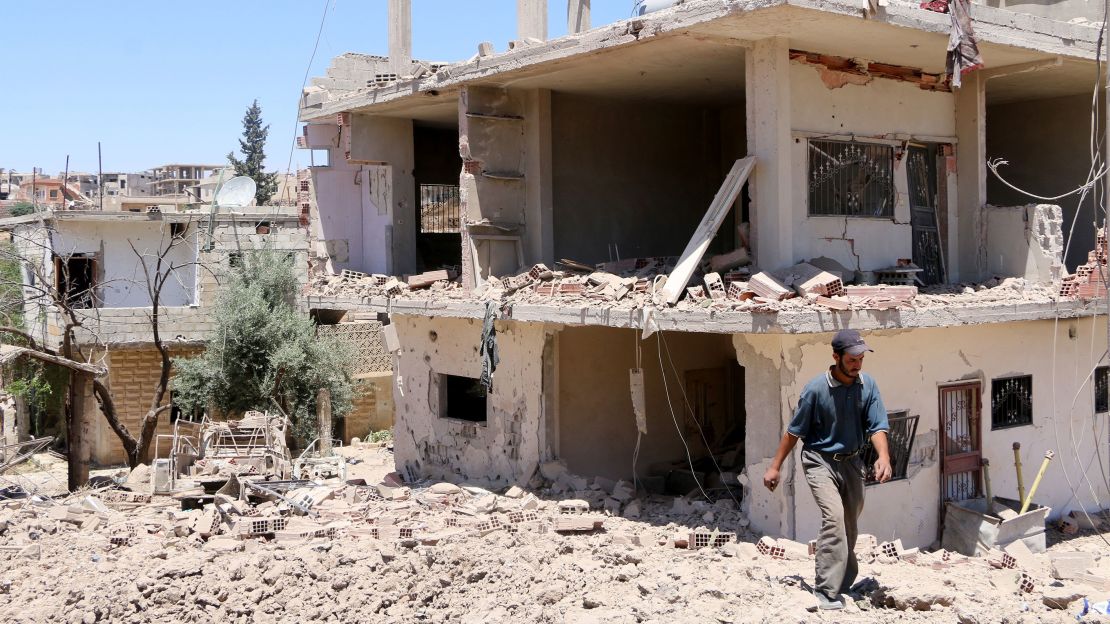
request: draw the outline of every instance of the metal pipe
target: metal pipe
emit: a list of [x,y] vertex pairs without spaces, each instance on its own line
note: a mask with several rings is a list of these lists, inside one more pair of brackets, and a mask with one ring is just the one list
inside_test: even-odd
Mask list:
[[993,513],[993,500],[991,483],[989,473],[989,460],[985,458],[981,458],[981,465],[984,481],[986,500],[986,507],[987,513]]
[[1032,498],[1036,491],[1044,475],[1051,460],[1053,459],[1054,455],[1053,451],[1050,450],[1045,452],[1045,457],[1035,479],[1032,486],[1029,491],[1028,497],[1024,499],[1022,506],[1020,510],[1019,514],[1024,514],[1028,509],[1031,503]]
[[1018,501],[1025,501],[1025,493],[1020,455],[1020,442],[1013,442],[1014,461],[1017,477],[1018,495],[1019,493]]

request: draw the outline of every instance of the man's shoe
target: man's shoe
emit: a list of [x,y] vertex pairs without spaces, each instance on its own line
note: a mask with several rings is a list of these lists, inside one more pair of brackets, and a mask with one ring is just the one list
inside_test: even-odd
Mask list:
[[815,591],[814,594],[817,598],[819,610],[839,610],[844,609],[845,605],[839,595],[834,598],[830,598],[821,591]]

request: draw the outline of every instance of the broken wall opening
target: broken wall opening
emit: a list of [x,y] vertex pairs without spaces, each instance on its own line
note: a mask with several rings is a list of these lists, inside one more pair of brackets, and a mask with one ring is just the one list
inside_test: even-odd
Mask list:
[[439,417],[448,419],[479,423],[485,423],[488,418],[486,389],[477,378],[445,374],[437,374],[440,399],[439,404]]
[[94,255],[74,254],[66,257],[55,257],[55,286],[57,291],[66,301],[68,305],[77,308],[89,308],[96,307],[96,287],[98,262]]
[[[738,89],[728,101],[670,103],[646,98],[624,99],[556,92],[551,96],[554,258],[570,258],[589,264],[624,258],[679,255],[697,227],[732,163],[746,154],[745,115],[742,89]],[[746,202],[742,198],[724,221],[709,250],[710,255],[732,251],[739,243],[738,225],[746,220]]]
[[662,331],[642,342],[635,330],[577,326],[560,331],[557,345],[559,453],[571,473],[615,479],[631,479],[638,432],[630,394],[629,369],[636,367],[636,350],[639,346],[644,379],[647,433],[641,437],[635,473],[647,488],[681,496],[697,489],[685,450],[688,446],[698,482],[709,491],[716,488],[723,497],[722,480],[730,480],[737,497],[736,478],[720,472],[738,472],[744,466],[746,424],[744,374],[730,335]]
[[[1090,165],[1089,147],[1091,139],[1091,93],[1044,99],[1012,101],[1002,96],[992,97],[992,92],[1004,85],[1008,78],[987,81],[986,136],[986,154],[989,159],[1003,158],[1008,164],[999,168],[1000,174],[1013,185],[1039,195],[1054,196],[1082,185]],[[1101,206],[1095,206],[1095,195],[1091,193],[1079,204],[1079,194],[1052,201],[1061,207],[1063,215],[1062,229],[1066,237],[1075,222],[1074,233],[1064,261],[1069,273],[1087,261],[1087,252],[1095,247],[1095,232],[1090,223],[1101,220]],[[1025,206],[1039,201],[1009,187],[988,170],[987,175],[987,204],[994,206]],[[1105,120],[1105,108],[1101,101],[1096,114],[1099,120]],[[1039,71],[1032,76],[1042,76]]]
[[414,126],[414,174],[417,201],[416,232],[417,269],[421,271],[432,270],[447,266],[457,266],[461,265],[459,174],[462,164],[458,147],[458,126],[444,127],[437,125],[418,124]]

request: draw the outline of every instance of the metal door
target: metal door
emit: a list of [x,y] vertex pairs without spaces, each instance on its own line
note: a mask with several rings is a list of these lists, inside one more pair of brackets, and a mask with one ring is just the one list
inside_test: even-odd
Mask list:
[[914,264],[923,269],[919,276],[926,285],[945,282],[943,255],[938,227],[937,208],[937,179],[936,158],[930,155],[935,149],[919,145],[910,145],[907,151],[907,167],[908,187],[911,212],[912,244],[912,257]]
[[981,385],[978,381],[941,387],[939,391],[939,407],[941,439],[941,490],[942,502],[963,500],[978,497],[980,493],[981,443]]

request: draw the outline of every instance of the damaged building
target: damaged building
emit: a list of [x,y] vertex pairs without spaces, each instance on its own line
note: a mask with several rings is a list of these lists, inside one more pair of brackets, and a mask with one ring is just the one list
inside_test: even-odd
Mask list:
[[[659,491],[738,497],[753,530],[804,541],[816,535],[820,516],[792,459],[774,493],[759,485],[805,383],[831,364],[829,339],[841,327],[863,330],[875,352],[866,358],[890,412],[895,479],[871,486],[860,529],[922,547],[937,539],[944,503],[983,496],[982,459],[991,459],[994,494],[1015,498],[1014,442],[1032,467],[1049,448],[1058,455],[1036,498],[1058,515],[1091,504],[1072,484],[1107,446],[1107,369],[1104,359],[1106,238],[1096,234],[1090,205],[1032,203],[991,174],[987,159],[1008,159],[997,171],[1014,187],[1046,191],[1084,183],[1099,29],[977,4],[972,12],[982,67],[945,72],[952,17],[908,3],[859,4],[691,0],[672,8],[548,41],[525,33],[503,53],[483,43],[471,60],[445,65],[409,60],[405,33],[393,32],[391,58],[343,54],[301,95],[302,147],[318,151],[310,244],[317,268],[306,304],[318,315],[384,315],[394,359],[395,457],[402,475],[502,485],[525,484],[559,460],[570,474],[630,480]],[[1091,479],[1098,497],[1110,495],[1103,479]],[[1053,129],[1025,132],[1031,120]]]
[[[103,381],[111,391],[121,422],[133,433],[148,410],[160,375],[161,359],[152,334],[150,284],[137,259],[141,253],[153,271],[154,257],[176,240],[163,262],[173,267],[160,294],[159,331],[172,357],[188,357],[201,353],[215,326],[212,310],[220,290],[221,276],[240,261],[245,250],[262,247],[294,255],[294,266],[307,267],[306,238],[294,211],[211,215],[198,212],[133,212],[88,210],[49,212],[5,219],[0,226],[10,232],[21,262],[26,329],[39,343],[56,350],[63,339],[65,321],[46,293],[57,292],[74,309],[83,325],[75,329],[75,340],[87,357],[107,371]],[[96,466],[123,463],[127,455],[90,393],[83,402],[89,460]],[[65,426],[59,414],[29,414],[25,405],[19,415],[21,436],[64,435]],[[178,418],[192,418],[175,407],[160,418],[156,434],[170,435]],[[164,400],[173,403],[172,382]]]

